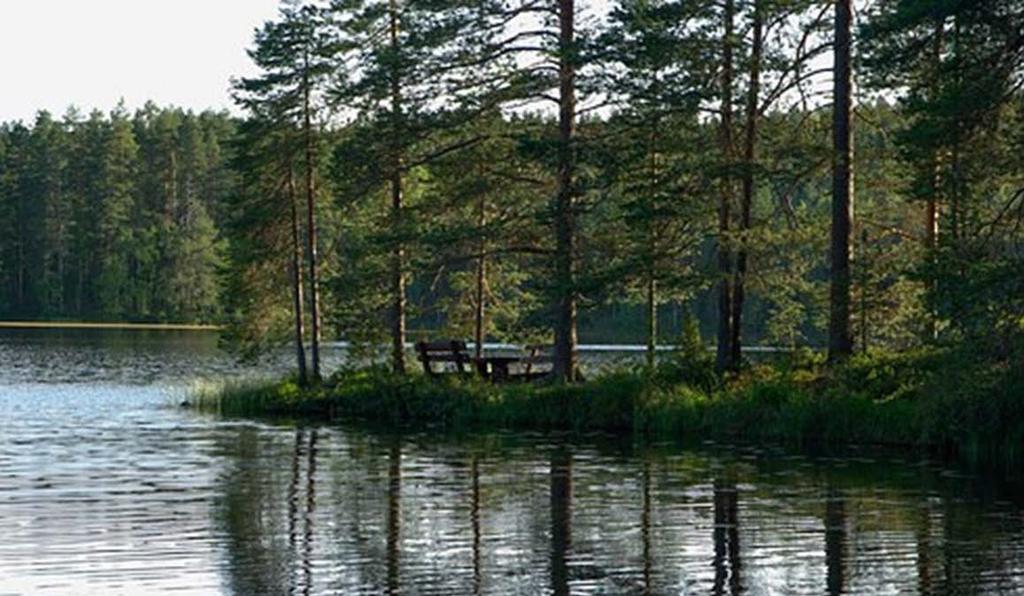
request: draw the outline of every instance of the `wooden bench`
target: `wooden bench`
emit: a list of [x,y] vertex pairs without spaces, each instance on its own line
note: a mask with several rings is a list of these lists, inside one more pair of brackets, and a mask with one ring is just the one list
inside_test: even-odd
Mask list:
[[[470,373],[473,360],[469,354],[465,342],[457,340],[442,340],[430,342],[417,342],[415,346],[418,358],[422,364],[425,372],[428,376],[436,377],[446,374],[460,374],[464,375]],[[441,370],[435,369],[434,364],[441,364]]]

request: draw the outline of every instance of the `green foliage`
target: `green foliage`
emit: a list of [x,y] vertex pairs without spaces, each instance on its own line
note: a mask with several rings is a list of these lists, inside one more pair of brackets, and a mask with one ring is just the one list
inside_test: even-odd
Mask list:
[[936,212],[937,239],[925,229],[925,251],[914,265],[919,279],[924,282],[924,304],[930,319],[927,331],[945,342],[968,342],[997,359],[1014,359],[1013,348],[1021,336],[1020,321],[1024,306],[1019,299],[1022,262],[1020,249],[1021,209],[1020,142],[1019,39],[1012,31],[1024,18],[1020,3],[992,0],[964,3],[932,3],[904,0],[876,3],[862,31],[868,66],[877,89],[902,87],[900,114],[903,118],[897,134],[902,160],[910,171],[901,194],[920,205],[931,205]]
[[222,146],[232,136],[234,123],[223,114],[187,112],[148,104],[132,116],[121,107],[106,116],[96,111],[84,119],[73,107],[60,122],[42,111],[30,129],[17,124],[0,126],[0,225],[12,240],[0,248],[0,318],[101,319],[190,322],[215,322],[221,317],[220,275],[225,251],[218,218],[233,181]]

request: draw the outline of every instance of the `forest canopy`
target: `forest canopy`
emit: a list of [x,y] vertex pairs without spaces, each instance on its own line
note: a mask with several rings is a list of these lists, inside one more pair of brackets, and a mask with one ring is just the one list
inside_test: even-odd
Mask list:
[[1019,347],[1024,313],[1024,187],[1021,140],[1024,4],[1004,1],[946,2],[875,0],[854,16],[849,0],[615,0],[601,12],[583,0],[446,1],[368,0],[309,2],[283,1],[279,18],[257,30],[250,53],[259,73],[233,82],[240,116],[148,106],[136,113],[39,115],[35,122],[0,125],[0,318],[224,322],[236,344],[253,352],[300,338],[317,350],[321,335],[369,346],[389,345],[394,369],[405,370],[404,347],[410,335],[554,343],[561,376],[571,376],[577,341],[609,341],[672,344],[692,322],[719,346],[719,368],[738,367],[742,346],[905,348],[937,342],[972,341],[1000,359]]
[[19,122],[0,124],[0,227],[4,241],[0,246],[0,319],[214,322],[223,318],[221,273],[225,264],[226,238],[222,231],[226,216],[227,199],[237,186],[227,159],[237,123],[224,113],[196,113],[148,104],[133,115],[120,106],[108,114],[94,112],[85,116],[72,107],[60,120],[43,111],[30,126]]

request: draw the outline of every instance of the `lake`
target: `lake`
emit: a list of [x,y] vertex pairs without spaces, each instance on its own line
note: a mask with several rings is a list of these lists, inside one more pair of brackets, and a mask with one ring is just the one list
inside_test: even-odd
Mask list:
[[178,407],[195,379],[272,372],[287,361],[245,367],[217,349],[214,335],[192,332],[0,331],[0,594],[630,594],[875,594],[1024,593],[1024,495],[1014,483],[918,459],[864,451],[829,457],[697,443],[697,447],[641,446],[608,437],[569,438],[553,435],[480,434],[456,437],[397,433],[344,426],[314,426],[217,419]]

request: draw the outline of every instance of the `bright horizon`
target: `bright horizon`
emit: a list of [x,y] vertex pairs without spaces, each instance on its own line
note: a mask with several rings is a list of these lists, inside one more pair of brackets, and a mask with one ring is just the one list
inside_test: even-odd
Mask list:
[[195,110],[232,108],[229,92],[230,78],[254,72],[246,52],[256,28],[277,14],[278,0],[73,0],[6,0],[0,6],[0,121],[21,120],[30,124],[39,110],[46,110],[59,117],[72,105],[87,113],[95,108],[107,113],[123,99],[127,108],[133,111],[149,100],[163,106],[172,105]]

